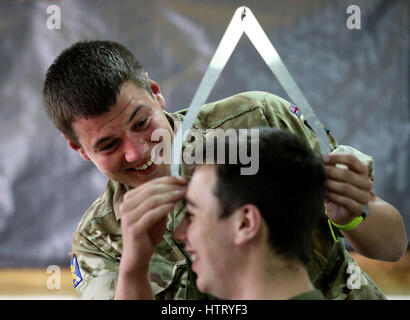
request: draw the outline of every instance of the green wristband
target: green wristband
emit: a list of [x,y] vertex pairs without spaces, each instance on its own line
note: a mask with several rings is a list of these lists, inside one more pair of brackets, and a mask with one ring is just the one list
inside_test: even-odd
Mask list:
[[344,231],[348,231],[352,230],[358,226],[364,219],[363,214],[360,216],[356,217],[350,222],[346,224],[342,225],[337,224],[330,220],[329,221],[340,230]]

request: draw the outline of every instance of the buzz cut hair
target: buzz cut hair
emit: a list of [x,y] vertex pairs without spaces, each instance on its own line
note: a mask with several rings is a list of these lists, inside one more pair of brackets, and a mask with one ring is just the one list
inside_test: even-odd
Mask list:
[[78,138],[73,128],[73,122],[79,119],[88,119],[96,117],[108,112],[115,103],[122,86],[127,81],[131,81],[139,88],[145,89],[152,96],[149,78],[142,65],[128,49],[121,44],[111,41],[92,40],[94,41],[81,41],[62,51],[49,68],[47,72],[43,87],[43,101],[47,113],[57,128],[71,141],[79,145]]

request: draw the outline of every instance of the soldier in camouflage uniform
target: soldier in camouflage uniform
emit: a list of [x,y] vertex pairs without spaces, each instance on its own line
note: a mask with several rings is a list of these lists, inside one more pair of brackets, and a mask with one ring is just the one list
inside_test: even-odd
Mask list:
[[[85,160],[91,160],[109,180],[105,191],[91,206],[84,215],[74,235],[71,252],[74,287],[87,299],[138,298],[175,299],[204,299],[209,298],[197,290],[189,262],[183,249],[172,238],[172,233],[184,215],[185,208],[181,201],[185,195],[187,180],[169,177],[169,164],[156,164],[150,153],[159,142],[151,141],[152,134],[159,129],[173,136],[175,122],[184,118],[186,110],[171,114],[164,111],[165,103],[158,84],[150,79],[132,54],[120,44],[106,41],[79,42],[62,52],[48,70],[43,91],[46,110],[71,147]],[[335,223],[344,225],[363,212],[365,205],[369,204],[369,217],[354,230],[347,232],[335,230],[336,236],[345,236],[357,251],[369,257],[389,261],[400,259],[406,249],[407,241],[402,219],[399,212],[389,204],[371,193],[373,174],[373,162],[371,158],[351,148],[350,155],[342,154],[328,155],[325,159],[328,217]],[[289,130],[304,138],[317,153],[319,148],[316,136],[304,121],[303,116],[288,102],[272,94],[261,92],[247,92],[204,105],[193,127],[206,133],[209,129],[272,127]],[[359,269],[340,241],[335,244],[327,220],[324,215],[313,234],[311,256],[307,266],[311,281],[329,299],[383,299],[383,295],[371,279]],[[348,270],[358,270],[362,285],[354,289],[348,289]],[[329,132],[329,142],[333,151],[337,144]],[[189,177],[189,169],[182,165],[182,176]],[[136,288],[125,285],[132,280],[140,285]],[[336,168],[335,163],[345,164],[349,170]],[[368,166],[363,166],[359,159],[367,161]],[[159,220],[149,220],[153,213]]]

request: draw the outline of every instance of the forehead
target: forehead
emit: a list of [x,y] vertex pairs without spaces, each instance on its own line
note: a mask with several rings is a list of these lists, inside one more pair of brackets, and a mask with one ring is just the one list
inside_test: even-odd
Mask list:
[[151,96],[146,89],[139,87],[136,86],[133,82],[129,81],[128,81],[123,84],[117,97],[116,105],[117,104],[126,103],[130,100],[132,99],[141,100],[143,101],[148,99],[152,101]]
[[[153,101],[151,96],[145,89],[136,87],[132,82],[127,82],[122,85],[120,92],[117,97],[116,102],[110,109],[109,111],[95,117],[86,119],[81,118],[74,121],[73,128],[80,140],[96,140],[98,136],[103,135],[111,130],[121,128],[127,121],[137,107],[145,107],[141,110],[146,110],[152,107]],[[93,141],[87,141],[91,144]]]
[[213,193],[214,186],[216,181],[216,173],[215,166],[211,165],[203,165],[196,168],[188,187],[187,195],[189,199],[193,200],[196,204],[200,204],[205,203],[211,199],[216,198]]

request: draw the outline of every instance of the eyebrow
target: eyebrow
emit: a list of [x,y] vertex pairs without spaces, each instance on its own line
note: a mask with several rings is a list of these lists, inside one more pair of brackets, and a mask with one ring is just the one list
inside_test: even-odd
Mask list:
[[107,136],[109,137],[105,137],[100,139],[93,145],[93,149],[98,149],[98,145],[99,145],[104,142],[112,138],[110,137],[112,136]]
[[[140,104],[138,104],[130,116],[126,123],[127,125],[131,123],[135,117],[138,112],[144,105]],[[109,136],[101,138],[93,145],[94,150],[95,149],[97,149],[99,144],[100,144],[112,138],[110,137],[112,136]]]
[[189,198],[187,197],[186,196],[185,201],[186,205],[192,206],[193,208],[197,208],[197,206],[194,201]]
[[144,105],[142,104],[138,104],[127,121],[127,124],[130,124],[133,120],[138,112]]

